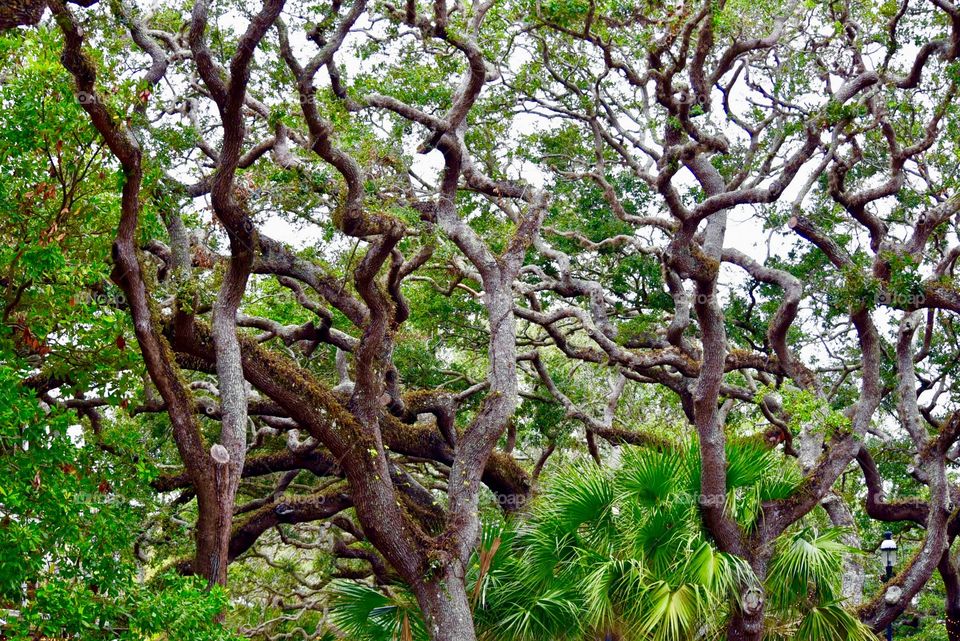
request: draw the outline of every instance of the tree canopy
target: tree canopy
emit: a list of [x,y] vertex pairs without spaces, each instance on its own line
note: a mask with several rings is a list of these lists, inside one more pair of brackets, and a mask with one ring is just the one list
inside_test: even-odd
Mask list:
[[[869,639],[896,622],[898,635],[960,640],[958,343],[960,228],[960,8],[946,0],[454,1],[332,0],[14,0],[0,6],[0,529],[0,638],[534,640]],[[876,552],[888,529],[901,555],[888,579]]]

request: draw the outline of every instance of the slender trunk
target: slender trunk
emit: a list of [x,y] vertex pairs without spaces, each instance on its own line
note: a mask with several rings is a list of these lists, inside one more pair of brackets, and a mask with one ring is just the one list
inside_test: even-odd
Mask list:
[[454,571],[448,570],[442,579],[423,583],[416,591],[417,600],[425,619],[427,631],[432,641],[476,641],[476,636],[469,599],[462,576],[458,578]]

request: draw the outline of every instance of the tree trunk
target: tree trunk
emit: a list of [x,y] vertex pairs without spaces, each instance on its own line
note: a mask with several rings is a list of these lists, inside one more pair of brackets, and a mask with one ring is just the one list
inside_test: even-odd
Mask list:
[[42,16],[44,10],[46,6],[46,0],[4,0],[3,5],[0,9],[0,31],[6,30],[19,26],[28,26],[37,24]]
[[948,607],[946,611],[946,629],[948,641],[960,641],[960,606],[955,607]]
[[764,624],[764,613],[762,605],[758,611],[748,614],[738,609],[736,609],[728,624],[727,635],[727,641],[761,641],[763,636]]
[[208,478],[195,485],[197,489],[198,515],[196,531],[196,554],[192,568],[194,574],[204,577],[208,582],[208,586],[218,585],[225,586],[227,582],[227,569],[229,562],[229,547],[233,514],[234,500],[239,478],[233,474],[229,465],[216,465],[211,472],[214,478]]
[[[858,606],[863,602],[863,593],[865,581],[865,571],[862,555],[854,553],[844,553],[843,558],[844,570],[842,578],[842,593],[847,605]],[[823,499],[821,504],[828,514],[833,524],[847,530],[842,539],[843,543],[853,549],[860,549],[862,544],[856,529],[856,524],[848,507],[837,494],[832,494]]]
[[946,590],[945,609],[945,624],[948,641],[960,641],[960,575],[948,548],[944,553],[938,566]]
[[742,586],[742,592],[739,599],[732,606],[732,613],[727,628],[727,641],[762,641],[765,624],[765,617],[766,595],[762,588],[766,576],[769,557],[772,553],[772,547],[768,544],[760,544],[755,551],[758,555],[749,560],[757,583]]
[[443,579],[426,583],[416,590],[417,600],[425,619],[427,631],[432,641],[476,641],[471,607],[463,579],[457,577],[453,571],[449,569]]

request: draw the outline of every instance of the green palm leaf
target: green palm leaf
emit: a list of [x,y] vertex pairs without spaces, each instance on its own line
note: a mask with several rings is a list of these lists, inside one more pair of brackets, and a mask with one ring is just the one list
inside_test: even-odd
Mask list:
[[544,494],[535,511],[535,516],[542,522],[552,524],[559,532],[570,533],[578,531],[584,524],[589,524],[588,533],[608,534],[613,526],[613,516],[612,509],[615,496],[613,485],[607,473],[597,466],[569,466],[558,474],[559,482],[554,482]]
[[794,638],[798,641],[878,641],[876,637],[871,630],[839,604],[834,602],[817,606],[809,610],[797,629]]
[[622,467],[616,476],[617,488],[624,502],[644,508],[658,508],[670,503],[676,498],[675,493],[683,487],[688,467],[683,450],[658,451],[645,448],[629,448],[624,451]]
[[650,515],[646,522],[638,526],[633,536],[634,554],[645,559],[648,565],[661,575],[672,570],[677,564],[682,562],[694,541],[699,535],[699,531],[691,526],[691,522],[686,509],[677,508],[670,511],[658,512]]
[[331,597],[331,621],[354,641],[392,641],[402,638],[405,618],[409,626],[412,638],[416,641],[427,641],[428,637],[421,614],[411,594],[404,587],[394,587],[392,597],[362,583],[345,580],[332,581],[328,589]]
[[642,598],[645,586],[646,576],[642,563],[636,559],[608,559],[593,564],[581,583],[587,620],[594,629],[610,629],[616,627],[623,613]]
[[[721,638],[730,607],[747,587],[759,584],[745,560],[718,552],[703,529],[698,502],[689,500],[691,489],[699,483],[699,458],[696,442],[664,452],[625,448],[621,467],[611,472],[592,465],[565,468],[551,478],[520,529],[501,523],[485,524],[468,578],[473,591],[477,629],[483,641],[591,641],[613,634],[624,641],[673,641]],[[868,641],[870,633],[837,602],[843,555],[850,551],[841,541],[842,529],[815,530],[808,528],[781,536],[765,582],[771,635],[813,641]],[[423,638],[423,622],[409,593],[397,589],[385,594],[367,586],[340,582],[334,592],[334,622],[354,641],[394,641],[406,616],[415,639]],[[762,502],[796,485],[796,470],[753,442],[728,446],[729,507],[745,525],[757,517]]]
[[704,594],[698,586],[687,584],[671,587],[666,581],[658,581],[647,587],[641,602],[642,609],[638,618],[638,633],[654,641],[679,641],[692,638],[703,624],[706,617]]
[[736,442],[728,440],[726,445],[727,469],[727,476],[726,481],[728,490],[736,488],[751,487],[757,485],[761,479],[777,466],[777,460],[773,450],[771,450],[764,445],[753,440]]
[[505,615],[493,624],[488,637],[505,641],[538,641],[571,639],[578,638],[581,633],[581,612],[572,595],[563,590],[553,590],[539,594],[519,593],[506,610]]
[[840,541],[844,530],[837,528],[830,528],[818,534],[808,527],[780,538],[767,578],[768,590],[771,595],[770,603],[775,609],[784,610],[812,597],[817,601],[831,601],[835,599],[839,591],[838,583],[842,572],[843,554],[854,551]]

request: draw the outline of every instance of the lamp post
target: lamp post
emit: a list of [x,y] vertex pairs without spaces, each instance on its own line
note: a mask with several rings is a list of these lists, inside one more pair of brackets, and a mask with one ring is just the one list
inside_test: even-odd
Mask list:
[[[896,562],[896,557],[897,545],[893,538],[893,533],[890,531],[886,531],[884,540],[880,543],[880,553],[886,569],[885,580],[888,581],[893,578],[893,567]],[[886,631],[886,637],[887,641],[892,641],[893,637],[893,621],[888,624]]]

